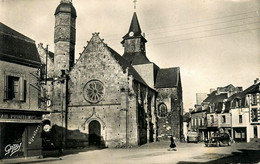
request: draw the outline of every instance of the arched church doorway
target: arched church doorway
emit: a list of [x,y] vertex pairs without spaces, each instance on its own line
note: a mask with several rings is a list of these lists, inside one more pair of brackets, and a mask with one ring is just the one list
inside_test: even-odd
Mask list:
[[89,145],[92,146],[100,146],[101,142],[101,127],[100,123],[96,120],[94,120],[90,122],[89,125]]

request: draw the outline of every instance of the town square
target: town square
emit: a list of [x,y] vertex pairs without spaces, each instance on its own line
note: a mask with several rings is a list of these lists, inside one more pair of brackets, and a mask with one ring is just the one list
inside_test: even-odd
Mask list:
[[7,163],[256,163],[260,162],[260,78],[259,14],[260,2],[256,0],[228,0],[222,1],[200,0],[196,1],[190,0],[163,1],[127,0],[122,1],[112,0],[103,1],[87,0],[19,0],[1,0],[0,5],[0,145],[0,162]]

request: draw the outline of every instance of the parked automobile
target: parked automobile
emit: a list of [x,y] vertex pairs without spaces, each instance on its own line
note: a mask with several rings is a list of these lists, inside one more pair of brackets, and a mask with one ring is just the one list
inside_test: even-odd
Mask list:
[[194,143],[198,143],[198,139],[199,137],[198,132],[191,132],[191,131],[187,133],[187,142],[189,143],[193,142]]
[[222,133],[220,134],[216,134],[212,137],[207,140],[205,140],[205,146],[207,147],[212,145],[215,146],[219,147],[220,146],[223,144],[225,144],[229,146],[232,144],[230,135],[227,133]]

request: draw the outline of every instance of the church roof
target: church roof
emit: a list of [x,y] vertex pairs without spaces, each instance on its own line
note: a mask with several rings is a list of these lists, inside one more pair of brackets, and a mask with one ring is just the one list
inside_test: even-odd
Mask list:
[[146,83],[138,73],[129,62],[120,55],[118,53],[108,46],[107,47],[109,51],[110,51],[112,55],[117,61],[124,71],[127,69],[125,68],[129,68],[129,74],[132,74],[134,78],[134,79],[147,86],[149,86]]
[[178,67],[174,67],[170,68],[162,69],[158,70],[157,76],[156,77],[155,88],[166,88],[177,87],[180,81],[180,68]]
[[141,52],[136,52],[134,53],[124,53],[123,56],[127,61],[133,65],[146,64],[151,63],[147,57],[146,56],[146,55]]
[[16,31],[0,22],[0,59],[5,61],[12,62],[35,67],[39,67],[40,65],[40,59],[34,40],[33,40],[26,36]]
[[112,57],[116,60],[123,70],[124,71],[126,71],[127,67],[128,69],[129,74],[133,75],[134,79],[139,82],[149,87],[146,83],[134,68],[130,63],[114,50],[106,44],[104,43],[102,39],[100,39],[99,34],[100,33],[93,33],[93,36],[88,43],[87,47],[84,48],[86,49],[82,52],[87,52],[89,51],[88,48],[91,44],[103,44],[103,46],[107,48],[107,50],[111,53]]
[[60,4],[58,6],[55,11],[55,12],[54,16],[55,15],[61,12],[64,13],[71,13],[72,17],[76,18],[77,16],[76,11],[72,3],[68,0],[61,0]]
[[[128,33],[123,37],[124,40],[129,38],[138,37],[142,38],[145,42],[147,42],[146,40],[142,35],[141,27],[140,26],[137,16],[136,12],[134,12],[130,26]],[[130,36],[130,32],[133,32],[133,36]],[[124,42],[123,40],[122,42]]]

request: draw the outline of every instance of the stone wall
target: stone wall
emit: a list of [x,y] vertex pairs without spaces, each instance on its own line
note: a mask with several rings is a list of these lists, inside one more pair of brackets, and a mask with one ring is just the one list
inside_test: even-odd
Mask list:
[[[2,61],[0,61],[0,74],[1,78],[0,83],[0,104],[1,108],[16,109],[25,109],[38,110],[39,108],[39,100],[40,92],[38,91],[39,87],[38,78],[37,79],[38,73],[38,69],[36,68],[26,66],[18,64]],[[5,77],[6,77],[9,76],[19,77],[19,85],[21,84],[20,82],[23,81],[23,86],[18,87],[20,88],[23,87],[23,91],[22,100],[12,101],[14,100],[5,100],[4,94],[5,92],[4,84],[5,82]],[[21,91],[20,89],[19,94],[21,94],[20,91]]]
[[183,112],[182,105],[182,99],[181,94],[181,90],[176,88],[160,88],[156,90],[158,91],[157,105],[157,109],[160,105],[161,104],[165,104],[167,107],[167,115],[164,117],[159,117],[158,122],[158,139],[161,140],[166,140],[170,139],[168,137],[169,135],[173,135],[178,140],[180,140],[183,134],[182,129],[183,128],[182,123],[182,116]]

